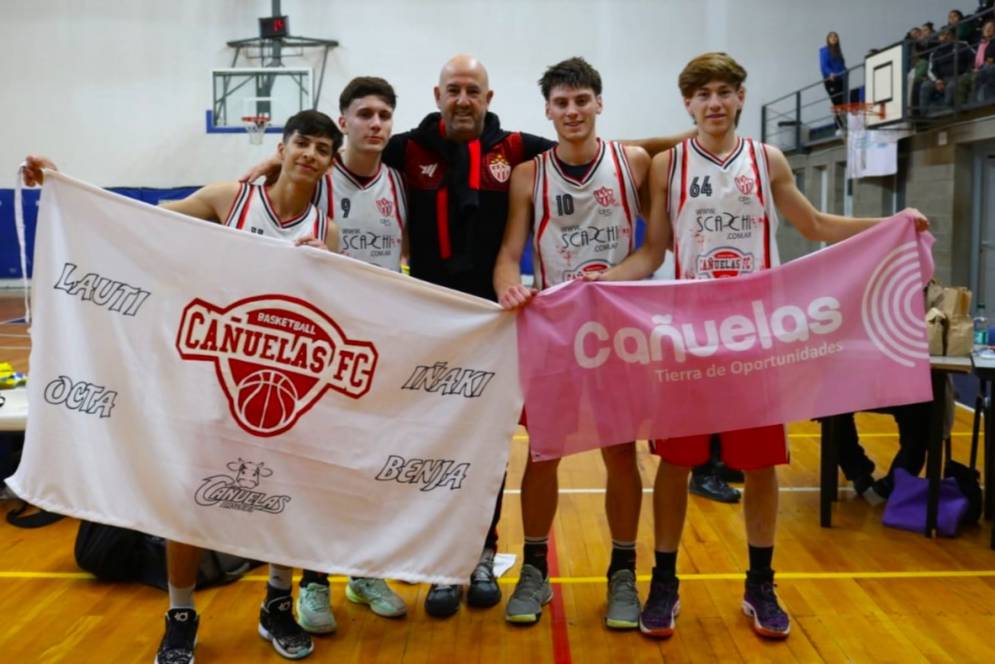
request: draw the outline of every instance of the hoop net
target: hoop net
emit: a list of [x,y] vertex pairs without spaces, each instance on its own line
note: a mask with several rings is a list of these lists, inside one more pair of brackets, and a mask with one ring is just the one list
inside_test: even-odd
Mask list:
[[261,115],[255,115],[243,116],[242,120],[245,126],[251,144],[258,145],[262,143],[265,132],[270,123],[270,116],[263,114]]

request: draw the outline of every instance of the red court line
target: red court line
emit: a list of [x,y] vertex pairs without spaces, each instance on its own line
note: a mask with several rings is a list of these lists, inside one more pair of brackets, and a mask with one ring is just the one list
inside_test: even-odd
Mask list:
[[[561,584],[555,584],[553,592],[553,598],[550,604],[550,622],[552,634],[553,658],[555,664],[571,664],[572,660],[568,635],[568,626],[562,596],[564,589]],[[555,537],[551,529],[549,536],[548,545],[548,574],[551,579],[560,577]]]

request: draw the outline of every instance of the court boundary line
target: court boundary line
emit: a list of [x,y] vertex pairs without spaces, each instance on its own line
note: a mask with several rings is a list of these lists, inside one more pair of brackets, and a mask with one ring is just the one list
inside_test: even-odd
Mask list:
[[[860,580],[864,579],[871,580],[936,579],[947,578],[995,578],[995,569],[990,570],[933,570],[899,571],[777,572],[778,580],[838,580],[845,579]],[[56,572],[0,571],[0,580],[88,580],[97,581],[96,577],[86,572]],[[679,573],[678,578],[683,581],[742,581],[745,577],[745,572],[722,572],[720,573]],[[597,583],[606,584],[608,579],[604,575],[570,577],[550,576],[550,582],[554,584],[567,585],[575,585]],[[268,575],[250,574],[240,578],[237,582],[265,582],[269,579]],[[507,576],[497,579],[501,585],[514,585],[519,578]],[[347,576],[331,576],[329,582],[343,585],[349,581]],[[637,575],[637,581],[646,582],[651,580],[651,574]],[[301,575],[294,575],[295,582],[299,581]]]

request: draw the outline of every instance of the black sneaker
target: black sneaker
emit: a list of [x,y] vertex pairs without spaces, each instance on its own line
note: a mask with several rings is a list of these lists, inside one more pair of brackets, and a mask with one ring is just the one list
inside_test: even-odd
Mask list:
[[676,618],[680,611],[679,588],[679,580],[673,577],[665,579],[652,579],[650,587],[650,592],[639,618],[639,629],[645,635],[653,638],[666,639],[673,635],[676,624]]
[[712,500],[725,503],[735,503],[739,501],[741,497],[741,491],[730,486],[718,476],[713,474],[706,475],[692,475],[689,485],[690,493]]
[[476,567],[471,575],[469,588],[467,594],[467,604],[472,607],[481,608],[492,607],[500,602],[502,595],[493,571],[495,551],[489,548],[484,550]]
[[459,608],[460,599],[462,592],[462,587],[455,585],[443,585],[431,584],[425,600],[425,610],[428,615],[438,618],[445,618],[455,614]]
[[155,664],[193,664],[199,618],[195,610],[186,608],[169,609],[165,615],[165,633],[160,643],[155,660]]
[[748,580],[745,585],[744,599],[742,604],[743,612],[752,619],[754,631],[764,637],[774,639],[784,639],[790,634],[790,618],[780,605],[775,589],[775,585],[772,581],[758,582],[752,582]]
[[731,468],[722,462],[716,464],[715,469],[716,473],[721,480],[727,483],[745,483],[745,475],[742,470]]
[[258,631],[261,637],[271,642],[275,650],[282,656],[289,659],[301,659],[313,653],[313,643],[310,635],[299,626],[294,619],[292,611],[293,599],[289,593],[288,595],[277,597],[263,603],[260,609]]

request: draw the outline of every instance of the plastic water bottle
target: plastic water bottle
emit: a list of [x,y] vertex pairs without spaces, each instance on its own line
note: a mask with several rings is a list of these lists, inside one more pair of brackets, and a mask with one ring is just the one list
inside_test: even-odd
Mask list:
[[974,341],[974,346],[976,350],[980,350],[988,346],[988,338],[989,322],[985,314],[985,309],[984,304],[979,303],[977,309],[977,316],[973,319]]

